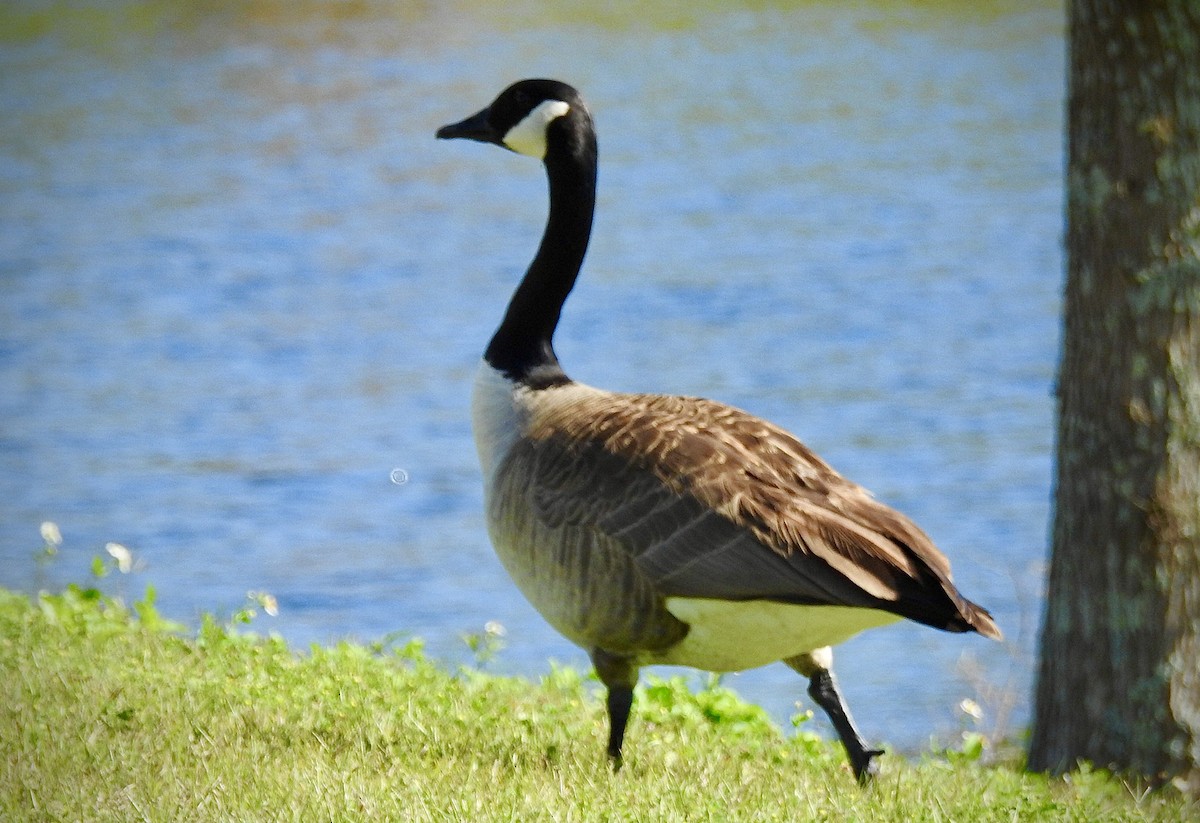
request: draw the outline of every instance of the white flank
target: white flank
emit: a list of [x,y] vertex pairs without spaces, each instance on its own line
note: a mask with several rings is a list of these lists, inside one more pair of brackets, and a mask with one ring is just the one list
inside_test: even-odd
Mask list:
[[710,671],[741,671],[838,644],[863,630],[899,621],[899,616],[878,610],[836,606],[804,606],[762,600],[750,601],[731,601],[691,598],[667,598],[667,608],[678,619],[689,625],[689,632],[682,642],[657,657],[651,662],[684,665]]
[[546,127],[556,119],[566,114],[571,109],[566,102],[558,100],[546,100],[537,106],[506,133],[503,139],[504,145],[514,151],[544,160],[547,150],[546,135]]

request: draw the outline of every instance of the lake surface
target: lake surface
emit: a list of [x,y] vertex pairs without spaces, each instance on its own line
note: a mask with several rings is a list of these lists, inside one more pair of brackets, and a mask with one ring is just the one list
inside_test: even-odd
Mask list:
[[[43,11],[40,3],[9,3],[0,14],[0,488],[0,585],[30,591],[88,579],[90,560],[111,540],[131,548],[141,570],[102,584],[133,599],[152,584],[167,615],[194,624],[202,612],[232,613],[252,589],[276,596],[280,615],[254,622],[298,644],[413,634],[451,665],[472,659],[460,636],[497,620],[508,632],[492,670],[540,676],[553,659],[585,668],[586,656],[548,629],[507,580],[486,539],[468,409],[473,368],[538,240],[545,216],[545,178],[535,162],[485,146],[434,141],[435,128],[478,110],[512,79],[549,75],[572,82],[588,97],[601,135],[600,193],[594,243],[556,339],[561,360],[574,378],[607,388],[707,395],[751,410],[788,427],[843,472],[920,522],[951,558],[963,593],[991,609],[1008,636],[1005,645],[905,625],[865,634],[838,649],[837,670],[866,737],[914,751],[973,724],[957,707],[968,696],[984,706],[983,730],[1011,733],[1027,720],[1047,542],[1062,259],[1063,20],[1057,3],[701,3],[673,13],[638,4],[427,4],[340,2],[191,4],[161,0]],[[786,724],[806,684],[775,665],[725,680]],[[52,564],[37,564],[42,520],[58,522],[65,541]]]

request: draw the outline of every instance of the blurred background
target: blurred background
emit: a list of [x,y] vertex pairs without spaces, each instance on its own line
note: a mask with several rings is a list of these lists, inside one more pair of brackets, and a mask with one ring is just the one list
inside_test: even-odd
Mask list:
[[[1061,277],[1064,66],[1063,11],[1053,2],[828,1],[541,3],[266,0],[13,2],[0,6],[0,585],[29,592],[88,580],[90,561],[112,540],[132,550],[137,574],[104,581],[133,600],[152,584],[164,614],[194,626],[202,613],[232,614],[253,590],[273,594],[280,611],[253,624],[296,644],[418,636],[450,666],[474,660],[464,639],[494,620],[507,632],[489,670],[539,677],[553,660],[586,669],[586,657],[547,627],[510,584],[487,543],[468,409],[473,369],[536,245],[545,219],[545,179],[536,162],[480,145],[434,141],[436,127],[475,112],[517,78],[552,75],[579,87],[590,102],[600,133],[600,192],[594,242],[556,341],[569,374],[603,388],[707,395],[748,409],[791,429],[841,471],[916,519],[951,557],[962,592],[992,610],[1008,637],[1003,645],[906,624],[866,634],[839,647],[836,669],[867,738],[914,752],[967,728],[1013,736],[1026,724],[1046,561]],[[723,680],[785,724],[806,701],[803,681],[780,665]],[[53,562],[40,562],[40,523],[57,522],[64,540]],[[962,711],[964,698],[980,704],[981,719]]]

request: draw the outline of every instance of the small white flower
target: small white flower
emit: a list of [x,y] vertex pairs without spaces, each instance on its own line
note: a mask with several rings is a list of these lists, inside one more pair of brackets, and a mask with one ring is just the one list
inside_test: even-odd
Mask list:
[[504,626],[496,620],[485,622],[484,630],[487,635],[498,638],[506,637],[507,632]]
[[959,709],[967,715],[976,720],[981,720],[984,714],[981,706],[975,701],[969,698],[965,698],[959,702]]
[[133,567],[133,556],[131,551],[123,545],[115,542],[108,542],[105,547],[108,554],[116,560],[118,569],[122,573],[128,573],[132,571]]
[[47,545],[56,547],[62,544],[62,536],[59,528],[56,523],[49,521],[43,521],[40,526],[40,533],[42,538]]
[[251,591],[247,593],[248,599],[258,604],[268,616],[274,617],[278,615],[278,603],[276,597],[267,592]]

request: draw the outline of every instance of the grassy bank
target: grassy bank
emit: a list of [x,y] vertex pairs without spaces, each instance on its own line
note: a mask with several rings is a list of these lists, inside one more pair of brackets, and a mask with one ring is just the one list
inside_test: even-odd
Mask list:
[[981,766],[965,757],[908,762],[889,756],[876,786],[865,792],[854,785],[838,748],[808,733],[785,736],[759,711],[722,688],[690,694],[680,681],[656,681],[639,692],[625,769],[612,775],[603,759],[604,719],[595,684],[572,671],[554,671],[539,683],[442,668],[423,657],[417,644],[395,649],[346,645],[297,653],[278,640],[242,635],[209,619],[197,634],[186,636],[161,619],[150,600],[129,608],[93,589],[74,588],[32,600],[0,589],[0,681],[6,694],[0,713],[0,820],[727,820],[1195,820],[1199,811],[1170,794],[1145,794],[1101,773],[1083,771],[1060,781],[1024,774],[1012,766]]

